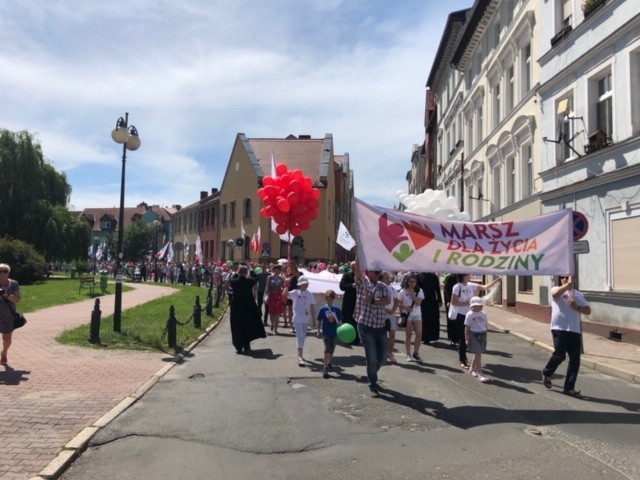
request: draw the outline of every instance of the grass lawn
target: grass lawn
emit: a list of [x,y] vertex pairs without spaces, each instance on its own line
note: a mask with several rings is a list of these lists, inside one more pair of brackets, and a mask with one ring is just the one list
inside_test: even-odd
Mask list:
[[195,302],[195,296],[199,295],[202,308],[201,322],[202,330],[194,328],[192,320],[185,326],[177,325],[177,352],[188,346],[202,333],[204,329],[218,320],[223,314],[227,303],[221,303],[219,309],[213,309],[213,315],[209,318],[205,313],[207,290],[177,284],[171,286],[179,290],[172,295],[154,300],[142,305],[123,311],[121,321],[121,333],[113,333],[113,315],[101,318],[100,338],[103,345],[94,346],[87,341],[90,335],[90,325],[88,324],[64,332],[56,339],[63,344],[97,348],[144,350],[161,351],[169,351],[168,340],[165,330],[171,306],[175,306],[175,315],[178,322],[185,323],[190,320]]
[[[24,313],[27,313],[54,306],[68,304],[102,296],[99,285],[99,275],[96,279],[98,283],[92,295],[86,287],[79,294],[79,280],[67,278],[51,278],[39,283],[31,285],[20,286],[20,291],[22,299],[18,306],[18,310]],[[115,283],[108,283],[106,294],[111,294],[115,293]],[[123,283],[123,293],[133,289]]]

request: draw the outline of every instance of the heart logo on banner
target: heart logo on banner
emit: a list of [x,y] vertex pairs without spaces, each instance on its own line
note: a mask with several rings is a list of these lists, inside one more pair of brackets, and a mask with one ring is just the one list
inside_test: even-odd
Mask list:
[[404,234],[405,230],[403,226],[399,224],[388,222],[387,214],[385,212],[379,219],[379,237],[387,250],[390,252],[401,242],[410,239]]
[[403,224],[412,241],[414,248],[418,250],[429,243],[435,236],[433,232],[425,225],[423,225],[416,221],[404,222],[403,220]]

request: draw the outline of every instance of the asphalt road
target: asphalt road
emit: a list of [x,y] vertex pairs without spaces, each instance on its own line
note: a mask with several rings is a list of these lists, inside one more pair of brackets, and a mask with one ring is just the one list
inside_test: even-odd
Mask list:
[[[387,365],[379,372],[384,389],[380,398],[369,397],[362,347],[338,346],[333,364],[339,368],[330,380],[321,378],[322,341],[309,335],[304,351],[310,366],[297,367],[294,335],[288,334],[255,341],[253,356],[235,355],[227,321],[195,349],[192,356],[171,371],[138,402],[93,438],[88,449],[63,476],[64,480],[87,479],[323,479],[498,479],[640,479],[640,387],[588,370],[581,370],[577,387],[586,396],[582,401],[561,394],[563,375],[556,375],[552,391],[540,383],[540,371],[550,354],[506,333],[489,332],[489,353],[482,356],[490,383],[483,384],[458,367],[457,354],[444,341],[421,349],[425,364],[404,362],[403,345],[399,345],[398,365]],[[565,362],[558,371],[564,374]]]

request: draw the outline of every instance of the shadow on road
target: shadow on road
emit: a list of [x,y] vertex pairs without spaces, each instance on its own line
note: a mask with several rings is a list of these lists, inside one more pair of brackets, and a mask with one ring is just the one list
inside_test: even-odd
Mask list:
[[16,370],[8,365],[4,365],[5,370],[0,372],[0,385],[18,385],[23,382],[30,380],[25,376],[30,374],[30,371],[20,370]]

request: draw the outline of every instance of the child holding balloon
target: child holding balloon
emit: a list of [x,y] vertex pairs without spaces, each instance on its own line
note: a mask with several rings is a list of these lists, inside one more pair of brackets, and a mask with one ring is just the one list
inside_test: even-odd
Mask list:
[[343,317],[340,308],[334,305],[336,294],[332,289],[325,292],[325,298],[326,304],[319,310],[317,318],[319,322],[319,327],[317,333],[318,338],[323,337],[324,345],[324,359],[323,378],[329,378],[329,372],[334,371],[331,364],[337,341],[337,334],[338,324],[342,322]]

